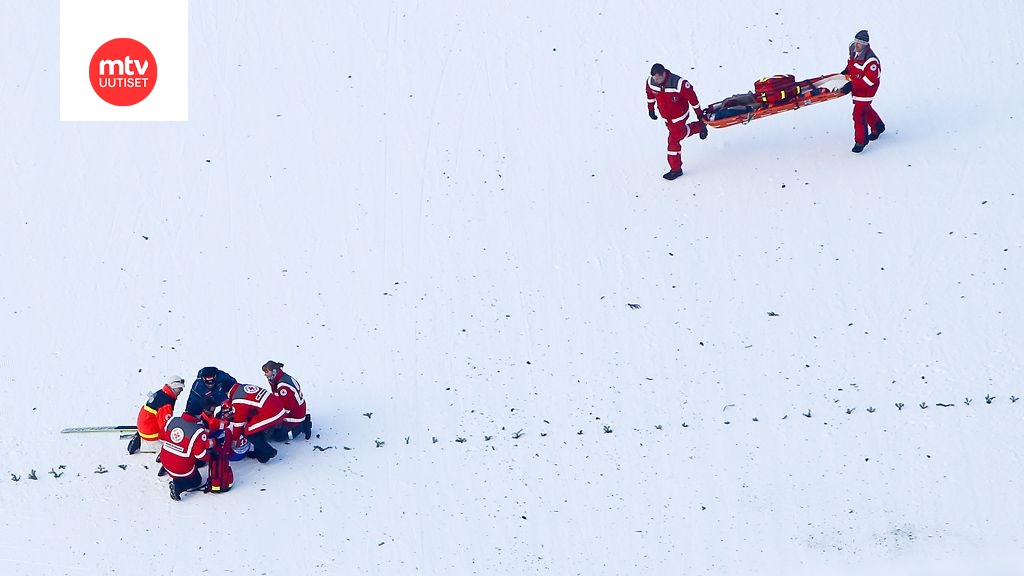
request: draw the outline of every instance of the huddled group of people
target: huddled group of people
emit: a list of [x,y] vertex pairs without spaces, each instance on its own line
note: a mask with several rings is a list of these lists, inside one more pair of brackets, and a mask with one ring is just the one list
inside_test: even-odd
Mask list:
[[[173,375],[162,388],[153,393],[139,411],[136,433],[128,443],[128,454],[140,452],[157,453],[161,467],[158,475],[169,475],[171,499],[178,500],[183,492],[201,490],[217,493],[229,490],[234,479],[229,462],[249,457],[266,464],[278,454],[269,441],[282,442],[301,437],[309,439],[312,433],[311,421],[299,383],[284,371],[282,363],[271,360],[261,366],[269,386],[240,383],[228,373],[213,366],[200,369],[191,387],[184,411],[175,417],[175,403],[184,390],[184,379]],[[209,471],[205,480],[199,470],[208,463]]]

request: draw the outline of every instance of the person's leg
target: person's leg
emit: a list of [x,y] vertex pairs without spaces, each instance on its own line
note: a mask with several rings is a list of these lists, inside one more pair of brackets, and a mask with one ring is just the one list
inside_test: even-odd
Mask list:
[[170,497],[174,500],[180,500],[181,493],[198,489],[202,484],[202,478],[197,469],[192,475],[182,478],[172,478],[170,482]]
[[885,129],[884,123],[871,104],[872,103],[868,103],[865,113],[865,120],[869,129],[868,138],[870,140],[875,140]]
[[867,145],[867,129],[868,125],[866,119],[866,110],[871,107],[869,102],[855,101],[853,108],[853,119],[855,131],[855,143],[861,146]]
[[149,439],[142,437],[137,431],[130,439],[127,448],[128,454],[145,453],[159,453],[162,447],[162,442],[155,436]]
[[277,450],[269,445],[264,432],[260,432],[247,437],[253,446],[253,451],[257,460],[261,463],[267,463],[269,460],[277,455]]
[[704,123],[699,121],[688,123],[687,128],[687,137],[694,135],[699,135],[702,140],[707,137],[707,128]]
[[673,179],[682,174],[681,149],[681,142],[687,135],[687,128],[686,124],[682,122],[674,123],[668,122],[669,135],[667,141],[667,161],[671,170],[663,176],[667,179]]
[[270,433],[271,435],[271,439],[276,442],[285,442],[289,440],[289,427],[288,427],[282,423],[274,427]]
[[137,431],[131,438],[127,446],[127,451],[129,455],[135,454],[140,450],[142,441],[140,436]]

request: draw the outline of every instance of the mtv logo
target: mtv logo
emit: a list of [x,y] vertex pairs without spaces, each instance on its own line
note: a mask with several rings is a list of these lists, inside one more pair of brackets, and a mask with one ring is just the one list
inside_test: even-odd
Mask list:
[[188,0],[166,0],[143,2],[136,0],[60,0],[60,121],[188,121]]

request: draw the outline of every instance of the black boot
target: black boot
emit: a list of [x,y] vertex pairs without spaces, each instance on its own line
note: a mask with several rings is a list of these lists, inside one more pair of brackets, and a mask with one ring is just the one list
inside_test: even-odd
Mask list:
[[675,179],[679,177],[683,174],[682,170],[671,170],[663,175],[663,178],[670,181]]
[[309,440],[311,437],[311,415],[307,414],[302,424],[302,431],[304,435],[305,439]]
[[708,137],[708,132],[707,125],[703,123],[701,123],[701,129],[699,135],[700,140],[704,140]]
[[278,451],[269,444],[265,436],[265,433],[260,433],[249,437],[249,439],[253,446],[253,451],[257,460],[261,463],[266,463],[271,459],[277,455]]
[[269,451],[265,451],[261,454],[257,456],[257,460],[262,464],[266,464],[273,458],[277,455],[278,451],[274,448],[268,445]]
[[141,437],[137,431],[132,437],[129,442],[127,448],[128,454],[132,455],[139,451],[141,444]]
[[170,496],[172,500],[179,501],[181,500],[180,493],[174,480],[171,480],[169,483]]
[[864,144],[856,143],[852,149],[852,152],[856,153],[860,153],[864,150],[865,146]]

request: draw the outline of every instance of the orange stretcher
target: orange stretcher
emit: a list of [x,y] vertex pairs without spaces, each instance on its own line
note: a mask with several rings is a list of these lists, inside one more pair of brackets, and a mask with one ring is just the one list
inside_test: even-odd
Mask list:
[[709,127],[722,128],[738,124],[746,124],[755,119],[797,109],[818,103],[839,98],[847,95],[840,90],[847,81],[846,77],[840,74],[831,74],[803,80],[795,83],[795,89],[790,91],[786,98],[776,101],[771,101],[753,92],[735,95],[709,105],[704,109],[703,120]]

